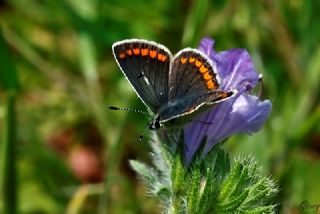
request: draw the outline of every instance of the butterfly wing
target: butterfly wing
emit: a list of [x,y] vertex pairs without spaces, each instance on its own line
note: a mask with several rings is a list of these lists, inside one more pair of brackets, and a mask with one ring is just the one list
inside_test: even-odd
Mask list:
[[223,91],[219,90],[220,81],[218,76],[214,71],[213,66],[210,59],[201,52],[195,49],[187,48],[177,53],[174,57],[172,63],[169,78],[169,89],[170,87],[168,105],[162,109],[161,115],[164,122],[174,118],[189,114],[195,111],[204,104],[214,104],[224,100],[234,95],[235,91]]
[[119,66],[133,87],[137,94],[148,108],[153,112],[156,113],[162,103],[167,103],[169,94],[168,85],[169,73],[169,69],[172,56],[169,50],[165,47],[159,44],[145,40],[133,39],[128,40],[124,40],[113,44],[113,54]]

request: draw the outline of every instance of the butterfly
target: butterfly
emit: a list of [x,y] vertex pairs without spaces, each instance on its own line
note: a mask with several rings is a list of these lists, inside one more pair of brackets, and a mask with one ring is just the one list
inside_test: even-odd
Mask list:
[[[122,71],[132,86],[138,96],[147,107],[153,114],[152,120],[149,124],[149,129],[155,130],[166,124],[174,124],[178,121],[185,116],[201,112],[198,108],[203,107],[205,109],[214,104],[224,101],[237,93],[235,90],[227,91],[220,90],[220,79],[214,68],[211,60],[203,53],[197,49],[189,48],[185,48],[181,50],[173,56],[168,48],[155,42],[141,39],[128,39],[121,41],[115,42],[112,47],[114,58]],[[116,109],[114,106],[110,109]]]

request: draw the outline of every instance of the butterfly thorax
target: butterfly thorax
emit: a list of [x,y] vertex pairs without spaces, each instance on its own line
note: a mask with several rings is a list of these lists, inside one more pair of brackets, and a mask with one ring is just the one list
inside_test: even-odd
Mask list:
[[[188,102],[193,102],[193,99],[191,98],[188,99],[181,99],[173,101],[174,102],[170,101],[167,103],[162,105],[159,109],[157,113],[160,117],[160,121],[163,122],[165,122],[173,119],[179,117],[192,113],[196,108],[196,106],[188,105]],[[177,114],[177,112],[182,112],[181,114]]]
[[[181,101],[169,102],[165,104],[162,105],[154,116],[153,119],[149,125],[149,129],[152,130],[156,130],[160,128],[165,122],[167,126],[168,125],[175,120],[176,117],[178,117],[180,116],[175,113],[177,112],[181,112],[184,108],[184,104],[181,99]],[[170,123],[166,122],[169,121],[170,121]]]

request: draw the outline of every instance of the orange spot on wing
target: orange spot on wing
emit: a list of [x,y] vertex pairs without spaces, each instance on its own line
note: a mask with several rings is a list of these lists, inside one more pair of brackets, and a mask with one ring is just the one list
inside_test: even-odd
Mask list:
[[202,64],[202,62],[198,60],[197,59],[195,63],[196,67],[200,68],[200,67]]
[[138,48],[134,48],[133,51],[134,55],[139,55],[140,53],[140,49]]
[[191,63],[195,62],[196,59],[192,57],[190,57],[189,60],[190,64]]
[[207,86],[207,88],[211,90],[215,89],[215,85],[212,80],[210,80],[206,82]]
[[155,59],[157,55],[157,51],[153,50],[150,50],[149,52],[149,56],[154,59],[154,57]]
[[132,50],[131,49],[127,49],[126,51],[127,55],[131,56],[132,54]]
[[158,60],[163,62],[166,61],[167,58],[168,57],[160,53],[158,55]]
[[181,57],[180,61],[183,65],[184,64],[187,62],[187,58],[183,57]]
[[203,73],[202,74],[207,72],[208,71],[208,67],[207,69],[204,65],[202,65],[199,70],[201,72],[199,73]]
[[207,80],[211,80],[212,79],[212,75],[208,74],[210,73],[208,72],[203,75],[203,79]]
[[147,56],[149,51],[146,47],[145,49],[141,49],[141,55],[143,56]]
[[122,53],[118,53],[120,54],[118,55],[120,59],[124,59],[126,56],[126,55],[123,51]]

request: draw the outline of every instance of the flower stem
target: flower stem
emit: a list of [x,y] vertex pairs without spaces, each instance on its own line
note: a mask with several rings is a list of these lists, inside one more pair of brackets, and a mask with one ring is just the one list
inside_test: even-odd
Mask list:
[[2,157],[2,162],[0,159],[0,163],[4,165],[2,165],[3,172],[1,179],[2,183],[1,184],[2,195],[0,198],[3,198],[3,213],[13,214],[17,213],[17,180],[16,165],[17,161],[16,156],[16,112],[15,108],[16,102],[16,97],[19,87],[18,79],[18,75],[15,68],[15,64],[5,40],[2,33],[0,28],[0,59],[3,61],[0,64],[0,86],[4,89],[6,98],[6,109],[5,116],[6,114],[5,125],[4,140],[2,154],[0,154],[0,157]]
[[15,126],[16,121],[15,112],[15,101],[16,97],[14,92],[8,92],[7,95],[6,118],[6,135],[4,143],[3,156],[3,184],[2,182],[3,188],[3,213],[8,213],[13,214],[17,213],[17,197],[16,190],[17,192],[16,181],[16,169],[15,146],[15,135],[16,131]]

